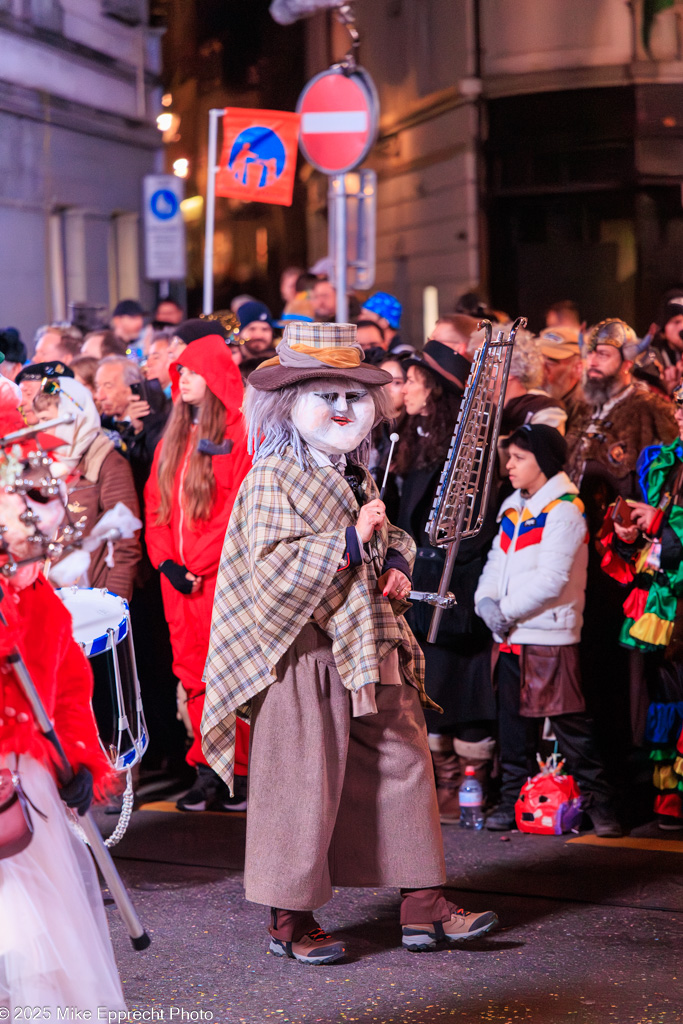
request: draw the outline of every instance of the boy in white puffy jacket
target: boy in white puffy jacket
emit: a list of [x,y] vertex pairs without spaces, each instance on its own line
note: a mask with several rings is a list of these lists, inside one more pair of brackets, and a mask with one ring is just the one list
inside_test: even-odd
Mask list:
[[506,831],[515,826],[515,804],[521,788],[535,768],[536,719],[550,717],[561,752],[579,786],[597,835],[616,838],[623,833],[611,806],[614,798],[594,741],[592,721],[586,713],[580,678],[578,646],[582,627],[588,552],[584,509],[576,487],[562,469],[567,457],[566,441],[554,427],[538,424],[527,424],[514,431],[506,441],[510,482],[518,489],[502,504],[499,514],[500,529],[488,557],[475,594],[475,609],[501,644],[498,668],[498,721],[502,778],[500,805],[487,820],[487,829]]

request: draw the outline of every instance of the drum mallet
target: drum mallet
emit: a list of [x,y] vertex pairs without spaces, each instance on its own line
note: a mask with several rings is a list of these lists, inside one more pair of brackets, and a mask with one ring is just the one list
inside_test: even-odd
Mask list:
[[[129,895],[121,879],[95,822],[90,813],[88,812],[79,819],[94,858],[102,874],[127,929],[134,949],[139,950],[145,949],[150,945],[151,939],[140,923]],[[51,722],[19,651],[15,648],[7,657],[7,662],[11,664],[20,685],[31,707],[39,729],[52,744],[58,755],[60,762],[59,774],[63,783],[68,782],[73,776],[73,772]],[[5,620],[0,611],[0,622]]]
[[390,435],[391,444],[379,496],[380,500],[383,500],[390,468],[394,448],[399,439],[399,435],[393,431]]

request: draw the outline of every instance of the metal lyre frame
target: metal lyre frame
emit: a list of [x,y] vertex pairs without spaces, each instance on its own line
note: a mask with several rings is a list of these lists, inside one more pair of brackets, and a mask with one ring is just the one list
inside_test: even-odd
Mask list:
[[485,517],[495,465],[495,457],[515,336],[518,329],[526,327],[527,319],[520,316],[514,323],[506,340],[503,330],[499,331],[496,341],[492,341],[493,324],[486,319],[479,325],[485,329],[485,339],[473,362],[458,416],[453,437],[437,490],[428,524],[429,542],[436,547],[449,547],[437,594],[416,596],[412,599],[426,600],[434,606],[427,641],[435,644],[443,611],[456,602],[448,590],[461,541],[475,536],[481,528]]

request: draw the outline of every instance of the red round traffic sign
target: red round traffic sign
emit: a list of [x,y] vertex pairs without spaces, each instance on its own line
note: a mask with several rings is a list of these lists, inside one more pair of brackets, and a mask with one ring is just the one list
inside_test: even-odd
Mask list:
[[357,167],[367,155],[375,141],[378,121],[378,107],[377,96],[371,78],[361,67],[347,74],[339,67],[333,67],[314,77],[304,88],[297,103],[297,112],[301,114],[300,148],[304,156],[317,170],[329,175],[343,173]]

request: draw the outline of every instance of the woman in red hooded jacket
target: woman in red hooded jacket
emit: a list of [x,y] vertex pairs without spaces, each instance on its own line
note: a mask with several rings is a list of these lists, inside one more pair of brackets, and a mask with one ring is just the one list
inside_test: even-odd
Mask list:
[[[205,689],[202,678],[207,655],[215,585],[225,532],[238,489],[251,465],[242,413],[243,389],[241,378],[224,339],[216,335],[197,339],[183,351],[170,373],[179,393],[164,435],[156,450],[152,471],[145,490],[146,540],[150,560],[162,572],[162,593],[173,649],[173,668],[187,695],[187,707],[194,735],[186,760],[197,769],[197,780],[190,791],[176,805],[183,810],[204,810],[208,807],[238,809],[245,805],[244,787],[235,785],[235,798],[208,765],[201,749],[201,722]],[[237,774],[247,775],[248,726],[240,722]]]

